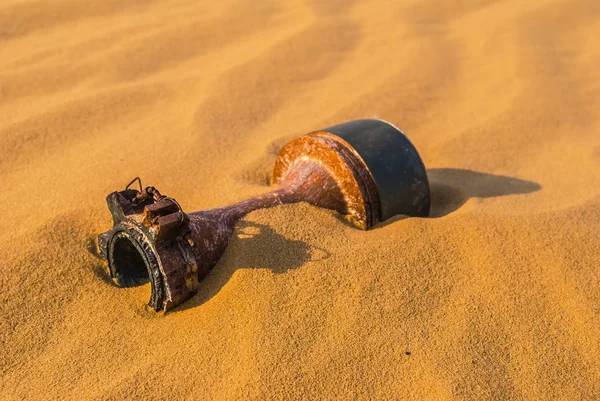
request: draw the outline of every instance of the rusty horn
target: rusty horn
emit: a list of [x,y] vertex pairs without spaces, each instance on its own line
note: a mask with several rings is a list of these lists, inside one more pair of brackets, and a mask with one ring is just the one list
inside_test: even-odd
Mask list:
[[362,229],[369,229],[379,222],[398,214],[413,216],[427,216],[430,208],[430,195],[425,167],[416,149],[401,131],[383,120],[356,120],[304,135],[288,143],[281,151],[274,167],[273,182],[279,186],[272,191],[221,208],[185,213],[176,200],[162,194],[154,187],[130,189],[135,180],[123,190],[109,194],[106,199],[114,222],[113,229],[99,235],[98,243],[101,254],[107,260],[111,276],[119,286],[128,287],[151,282],[152,290],[149,305],[157,311],[167,311],[187,300],[198,291],[198,283],[219,260],[226,248],[238,221],[251,211],[290,203],[305,202],[348,215],[353,224]]

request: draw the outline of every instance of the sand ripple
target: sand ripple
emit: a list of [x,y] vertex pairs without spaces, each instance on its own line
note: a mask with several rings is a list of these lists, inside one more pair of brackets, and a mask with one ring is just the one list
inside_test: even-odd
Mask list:
[[[164,1],[4,0],[0,6],[0,316],[0,400],[81,399],[600,399],[600,51],[598,45],[600,3],[594,0],[416,1]],[[163,317],[144,308],[149,287],[124,290],[111,285],[104,266],[94,255],[93,238],[111,224],[103,198],[138,175],[191,210],[222,205],[265,190],[278,149],[294,136],[349,119],[379,116],[401,127],[418,147],[428,168],[433,192],[432,219],[393,218],[367,233],[352,229],[337,214],[301,204],[252,213],[239,227],[230,248],[190,302]]]

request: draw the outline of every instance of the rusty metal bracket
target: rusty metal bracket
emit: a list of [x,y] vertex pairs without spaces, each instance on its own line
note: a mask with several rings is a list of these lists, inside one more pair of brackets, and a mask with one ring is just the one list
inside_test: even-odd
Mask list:
[[[189,299],[198,289],[198,283],[219,260],[226,248],[238,221],[251,211],[287,203],[306,202],[347,215],[358,228],[369,229],[378,222],[398,214],[413,216],[427,216],[430,208],[430,195],[425,167],[415,148],[401,131],[383,120],[356,120],[314,132],[293,140],[282,149],[274,168],[273,179],[277,189],[225,207],[189,213],[185,213],[175,199],[163,195],[154,187],[143,188],[138,176],[124,190],[111,193],[106,199],[113,218],[113,229],[98,236],[98,244],[102,256],[107,260],[111,276],[119,286],[129,287],[151,282],[152,292],[149,305],[157,311],[166,311]],[[137,181],[140,190],[129,189]]]

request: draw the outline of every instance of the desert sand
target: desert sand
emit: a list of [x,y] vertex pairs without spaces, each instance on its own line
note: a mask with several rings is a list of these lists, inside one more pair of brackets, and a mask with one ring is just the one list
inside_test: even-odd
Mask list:
[[[553,0],[373,1],[169,1],[3,0],[0,8],[0,400],[354,399],[477,400],[532,399],[600,399],[600,5],[598,1]],[[354,228],[335,213],[302,203],[253,212],[242,221],[224,257],[201,284],[197,297],[171,312],[160,315],[146,308],[150,285],[125,290],[112,285],[105,264],[94,255],[96,235],[112,226],[104,196],[123,187],[135,176],[175,198],[189,211],[221,206],[269,190],[270,173],[279,149],[291,138],[338,123],[359,118],[382,118],[400,127],[416,145],[428,169],[433,199],[432,218],[393,218],[366,232]]]

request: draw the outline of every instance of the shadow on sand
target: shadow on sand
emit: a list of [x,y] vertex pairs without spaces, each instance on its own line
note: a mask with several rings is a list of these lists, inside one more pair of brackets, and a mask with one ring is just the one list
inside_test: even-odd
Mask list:
[[287,239],[268,226],[243,220],[236,225],[236,232],[225,253],[218,263],[199,284],[198,293],[189,300],[178,306],[168,313],[177,313],[203,304],[219,292],[227,283],[236,270],[252,268],[263,269],[270,269],[273,273],[278,274],[301,267],[305,262],[324,260],[328,258],[330,254],[327,250],[309,245],[302,241]]
[[497,175],[461,169],[450,168],[428,169],[431,194],[431,207],[430,218],[441,217],[450,214],[459,208],[471,198],[488,198],[507,195],[531,193],[540,190],[541,186],[534,182],[501,175]]

